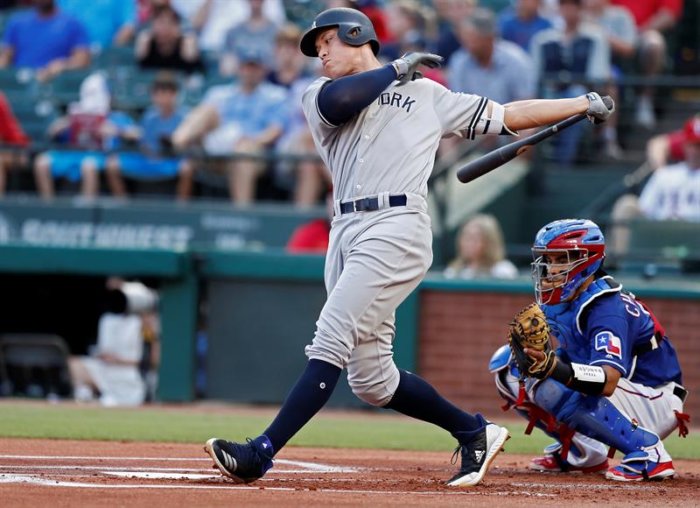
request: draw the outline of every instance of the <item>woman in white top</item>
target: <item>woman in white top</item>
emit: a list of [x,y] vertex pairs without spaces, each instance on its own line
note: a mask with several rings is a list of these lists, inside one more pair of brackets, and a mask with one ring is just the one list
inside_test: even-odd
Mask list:
[[506,279],[511,279],[518,276],[518,271],[514,264],[505,258],[505,248],[502,230],[496,218],[487,214],[477,214],[463,225],[457,238],[456,246],[457,254],[444,271],[444,276],[448,278],[456,278],[471,279],[479,277],[490,277]]

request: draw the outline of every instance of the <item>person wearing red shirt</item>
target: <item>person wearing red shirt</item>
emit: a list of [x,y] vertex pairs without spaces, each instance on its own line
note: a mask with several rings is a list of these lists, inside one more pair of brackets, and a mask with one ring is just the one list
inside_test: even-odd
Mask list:
[[[655,76],[663,73],[667,50],[667,45],[663,34],[675,26],[681,15],[683,7],[683,0],[612,0],[611,4],[626,8],[633,16],[639,31],[638,50],[638,60],[642,73],[647,77]],[[637,122],[644,127],[651,129],[656,125],[656,118],[653,103],[653,87],[645,87],[641,90],[637,103],[636,118]]]
[[[28,145],[29,139],[23,131],[19,123],[13,113],[5,95],[0,91],[0,144],[4,146],[7,145],[13,145],[23,147]],[[22,160],[23,155],[14,150],[0,150],[0,198],[4,195],[6,187],[7,173]]]
[[286,246],[287,253],[295,254],[325,254],[327,250],[329,241],[330,225],[329,221],[324,218],[313,220],[298,227],[292,234]]
[[330,222],[333,216],[333,200],[331,190],[326,194],[326,205],[327,217],[313,220],[301,225],[294,230],[286,246],[286,252],[294,254],[325,254],[328,248],[330,231]]

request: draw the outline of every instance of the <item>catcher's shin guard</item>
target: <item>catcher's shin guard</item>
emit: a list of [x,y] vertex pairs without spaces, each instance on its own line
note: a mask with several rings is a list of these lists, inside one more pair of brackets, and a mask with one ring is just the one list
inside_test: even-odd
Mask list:
[[554,414],[556,418],[582,434],[590,437],[608,445],[626,454],[653,446],[660,442],[659,436],[639,426],[624,415],[605,397],[585,396],[564,386],[556,381],[548,379],[540,384],[535,394],[535,401],[537,405]]

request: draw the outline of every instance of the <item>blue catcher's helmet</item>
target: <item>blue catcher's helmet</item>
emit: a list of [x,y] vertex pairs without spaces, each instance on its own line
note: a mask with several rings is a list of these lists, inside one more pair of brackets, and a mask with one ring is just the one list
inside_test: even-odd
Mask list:
[[538,231],[532,249],[533,256],[532,271],[537,302],[546,305],[568,301],[582,284],[601,267],[605,254],[605,238],[599,226],[590,220],[582,219],[567,219],[551,222]]
[[371,21],[363,12],[350,8],[332,8],[322,12],[316,16],[310,28],[304,33],[300,42],[300,48],[303,54],[310,57],[318,57],[315,45],[317,36],[320,32],[329,28],[338,28],[338,37],[345,43],[352,46],[360,46],[369,43],[375,55],[379,52],[380,44]]

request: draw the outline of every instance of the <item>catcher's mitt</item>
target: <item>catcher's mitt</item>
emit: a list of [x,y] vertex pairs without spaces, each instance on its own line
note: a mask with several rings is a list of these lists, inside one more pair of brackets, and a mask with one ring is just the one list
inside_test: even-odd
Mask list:
[[[550,330],[545,316],[538,304],[532,303],[520,311],[509,324],[509,343],[522,378],[526,376],[541,378],[547,377],[551,372],[556,358],[550,343]],[[525,353],[524,348],[543,352],[545,356],[543,360],[538,361]]]

